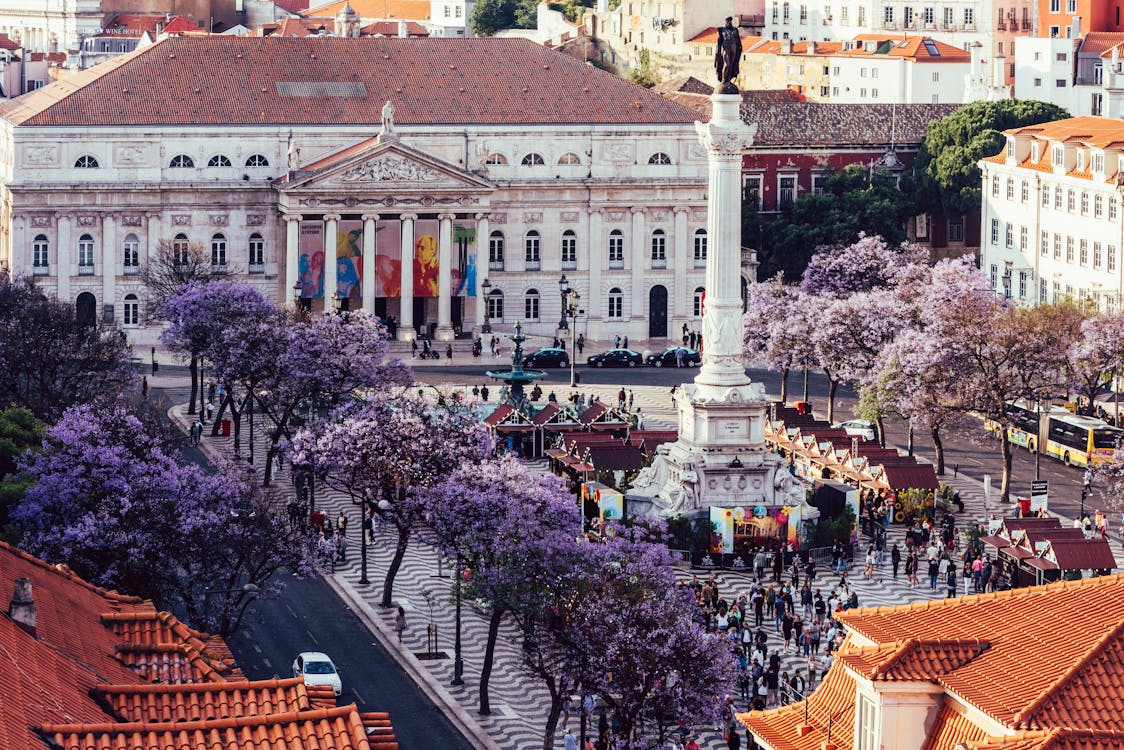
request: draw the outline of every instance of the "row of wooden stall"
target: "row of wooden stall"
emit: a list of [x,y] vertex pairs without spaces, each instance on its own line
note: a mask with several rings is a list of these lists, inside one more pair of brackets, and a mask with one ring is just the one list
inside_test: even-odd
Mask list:
[[909,489],[937,490],[939,483],[932,465],[919,463],[914,457],[900,454],[896,449],[881,447],[876,441],[866,440],[805,414],[800,414],[797,409],[777,404],[765,426],[766,444],[791,460],[795,474],[811,483],[824,479],[839,481],[859,488],[894,493]]
[[505,445],[523,457],[534,458],[542,457],[546,451],[556,445],[561,434],[576,432],[594,432],[610,434],[624,434],[632,426],[628,415],[600,401],[596,401],[589,406],[579,411],[569,406],[554,402],[546,402],[540,409],[533,405],[528,409],[518,409],[508,403],[501,404],[482,420],[500,445]]
[[1081,572],[1105,573],[1115,568],[1116,563],[1108,541],[1100,537],[1087,538],[1082,529],[1063,526],[1058,518],[1050,517],[1007,518],[992,522],[987,534],[980,539],[1011,575],[1010,586],[1015,587],[1038,585],[1058,580],[1068,573]]

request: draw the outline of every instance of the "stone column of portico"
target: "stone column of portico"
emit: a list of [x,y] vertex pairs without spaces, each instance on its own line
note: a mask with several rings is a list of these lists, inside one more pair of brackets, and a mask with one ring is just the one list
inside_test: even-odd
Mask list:
[[362,272],[362,307],[364,311],[373,316],[375,312],[376,290],[375,268],[376,252],[375,242],[376,236],[376,223],[379,218],[379,214],[362,214],[363,223]]
[[487,264],[488,259],[487,244],[490,230],[489,223],[489,215],[485,213],[477,213],[475,217],[477,224],[476,229],[475,262],[476,273],[475,284],[475,332],[479,333],[485,323],[485,311],[487,303],[482,285],[487,276],[488,271]]
[[72,255],[71,250],[71,215],[61,212],[57,217],[57,296],[60,301],[68,304],[72,303],[71,294]]
[[[116,292],[115,286],[117,270],[116,253],[117,242],[115,216],[109,212],[102,216],[102,298],[103,310],[115,310]],[[116,314],[113,320],[117,320]]]
[[452,234],[454,214],[450,213],[443,213],[438,216],[440,221],[439,230],[438,316],[438,326],[436,332],[436,339],[442,341],[450,341],[454,339],[454,332],[451,322],[451,306]]
[[328,214],[324,215],[325,227],[324,289],[323,297],[325,314],[333,312],[333,300],[337,290],[337,254],[338,224],[341,218],[340,214]]
[[400,302],[400,322],[398,334],[398,339],[402,341],[410,341],[416,339],[416,332],[414,319],[414,223],[418,218],[417,214],[401,214],[401,279]]
[[589,287],[584,306],[588,321],[600,321],[603,313],[602,290],[602,274],[604,267],[604,243],[603,210],[599,208],[591,208],[589,214]]
[[286,224],[285,286],[284,294],[286,298],[286,304],[293,303],[295,294],[293,289],[299,285],[299,229],[302,216],[295,214],[287,214],[283,217]]
[[703,364],[694,382],[700,386],[730,387],[750,384],[744,368],[742,303],[740,293],[741,265],[741,222],[735,218],[740,216],[742,155],[744,148],[752,139],[754,131],[741,121],[739,109],[742,99],[739,93],[717,93],[712,96],[712,120],[707,123],[695,123],[700,141],[709,152],[708,211],[709,242],[705,281],[706,301],[703,322]]
[[[682,320],[690,316],[694,288],[687,279],[688,257],[689,248],[687,220],[688,210],[685,206],[674,207],[674,239],[673,254],[674,284],[672,295],[674,300],[673,313],[676,319]],[[669,329],[674,337],[681,335],[681,323],[675,330]]]
[[[632,215],[631,289],[631,301],[629,317],[634,320],[644,319],[645,300],[643,289],[643,273],[648,266],[648,256],[645,252],[646,243],[645,230],[645,219],[646,213],[644,208],[633,207],[631,211]],[[646,338],[647,330],[645,326],[643,337],[638,331],[635,338]]]

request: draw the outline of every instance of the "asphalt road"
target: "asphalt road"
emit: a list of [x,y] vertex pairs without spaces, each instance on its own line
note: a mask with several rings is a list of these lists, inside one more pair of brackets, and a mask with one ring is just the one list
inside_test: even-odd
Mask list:
[[[958,464],[960,472],[981,481],[986,474],[992,476],[993,498],[998,502],[1002,474],[999,444],[984,434],[981,426],[942,435],[948,474]],[[608,385],[655,385],[669,387],[692,379],[698,369],[654,368],[644,366],[633,368],[592,368],[579,364],[575,367],[583,384]],[[1079,513],[1083,470],[1067,466],[1043,454],[1040,463],[1040,477],[1049,481],[1049,507],[1054,511],[1072,518]],[[415,361],[410,363],[421,379],[435,384],[489,382],[483,373],[487,366],[426,367]],[[1012,495],[1028,496],[1035,476],[1035,457],[1024,449],[1013,447]],[[808,397],[818,415],[826,415],[828,383],[823,373],[811,372],[809,376]],[[852,418],[857,398],[852,388],[842,386],[837,390],[835,420],[840,421]],[[887,445],[906,451],[908,446],[908,425],[902,420],[887,420]],[[748,373],[754,381],[763,383],[768,393],[775,396],[780,393],[780,374],[766,369],[748,369]],[[935,462],[935,453],[927,432],[917,432],[914,437],[915,453]],[[569,370],[554,369],[540,383],[568,388]],[[799,400],[803,389],[803,372],[792,372],[789,378],[789,401]],[[1086,506],[1089,513],[1096,509],[1101,498],[1099,489],[1095,485]]]
[[[299,652],[312,650],[323,651],[332,658],[340,672],[344,689],[339,704],[357,703],[360,711],[388,711],[398,743],[403,748],[439,748],[453,750],[469,750],[473,747],[452,725],[379,644],[352,610],[319,578],[302,579],[290,576],[280,597],[262,599],[250,606],[241,629],[227,641],[239,665],[250,680],[292,676],[291,663]],[[152,398],[165,400],[166,404],[181,403],[187,399],[189,388],[185,387],[152,388]],[[201,466],[207,465],[202,453],[184,441],[183,455],[186,459]]]

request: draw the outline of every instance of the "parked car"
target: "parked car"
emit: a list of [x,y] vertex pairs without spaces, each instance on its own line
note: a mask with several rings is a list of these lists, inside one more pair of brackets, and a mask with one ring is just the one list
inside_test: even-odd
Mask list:
[[701,356],[695,351],[687,347],[673,346],[662,352],[649,355],[647,359],[647,365],[657,367],[675,367],[681,361],[683,366],[693,366],[698,365],[701,361]]
[[330,658],[322,652],[301,652],[294,661],[292,667],[294,677],[303,677],[305,685],[330,686],[335,696],[340,696],[342,691],[342,683],[338,671]]
[[838,424],[840,428],[844,429],[847,434],[860,437],[865,440],[874,441],[876,438],[876,429],[873,422],[866,420],[851,420]]
[[559,367],[564,368],[569,366],[569,356],[566,350],[559,348],[547,347],[543,347],[523,357],[522,364],[526,367],[541,367],[546,368]]
[[635,367],[643,362],[641,354],[637,352],[627,349],[617,348],[598,354],[590,356],[587,360],[588,367]]

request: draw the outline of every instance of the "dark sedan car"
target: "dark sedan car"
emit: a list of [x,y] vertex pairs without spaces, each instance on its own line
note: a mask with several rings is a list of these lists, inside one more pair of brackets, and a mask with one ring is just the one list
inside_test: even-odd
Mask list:
[[642,356],[637,352],[627,349],[621,349],[611,349],[603,353],[591,356],[586,360],[589,367],[634,367],[642,363]]
[[523,357],[522,364],[526,367],[540,367],[545,368],[560,367],[564,368],[569,366],[570,359],[566,350],[559,348],[549,348],[543,347]]
[[675,367],[679,365],[686,367],[698,365],[701,361],[701,356],[694,350],[684,347],[670,347],[664,351],[649,355],[647,359],[647,365],[657,367]]

